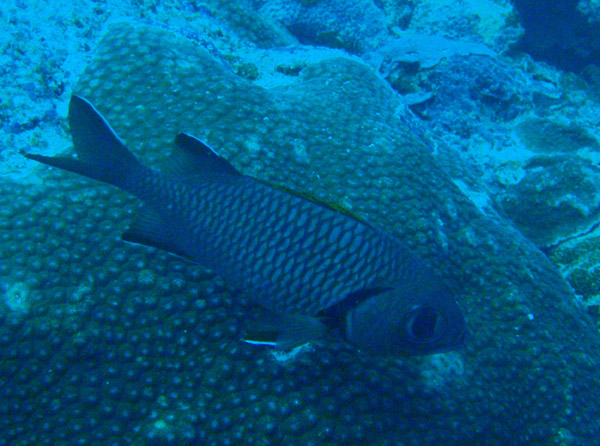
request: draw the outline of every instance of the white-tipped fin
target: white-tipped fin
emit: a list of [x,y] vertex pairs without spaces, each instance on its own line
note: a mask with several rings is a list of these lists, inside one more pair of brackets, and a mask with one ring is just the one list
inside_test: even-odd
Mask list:
[[255,345],[266,345],[275,347],[282,350],[289,350],[322,337],[326,330],[325,326],[319,319],[311,316],[294,314],[292,315],[277,315],[274,321],[264,322],[256,322],[245,334],[243,341]]

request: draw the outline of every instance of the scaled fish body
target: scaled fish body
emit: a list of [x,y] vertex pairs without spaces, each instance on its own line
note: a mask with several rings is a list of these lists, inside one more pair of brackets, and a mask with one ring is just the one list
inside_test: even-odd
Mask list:
[[144,204],[141,214],[123,236],[124,240],[157,247],[195,261],[214,270],[232,285],[241,289],[258,304],[279,315],[281,322],[275,343],[283,347],[290,347],[319,335],[324,326],[337,326],[349,342],[376,353],[430,353],[454,348],[462,343],[465,331],[464,319],[453,298],[439,280],[398,240],[345,213],[273,187],[241,174],[202,142],[186,134],[178,134],[171,162],[172,173],[162,173],[143,166],[131,153],[95,108],[83,98],[73,95],[69,109],[69,121],[77,158],[55,157],[27,154],[29,158],[114,185],[136,195]]

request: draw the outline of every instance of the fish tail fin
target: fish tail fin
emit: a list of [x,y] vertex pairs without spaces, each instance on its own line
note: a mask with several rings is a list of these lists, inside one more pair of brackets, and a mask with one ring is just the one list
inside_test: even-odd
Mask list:
[[103,182],[125,189],[129,189],[130,179],[137,173],[146,169],[129,150],[103,117],[90,102],[78,96],[72,96],[69,106],[69,123],[77,158],[60,156],[56,157],[51,157],[35,154],[24,153],[27,158]]

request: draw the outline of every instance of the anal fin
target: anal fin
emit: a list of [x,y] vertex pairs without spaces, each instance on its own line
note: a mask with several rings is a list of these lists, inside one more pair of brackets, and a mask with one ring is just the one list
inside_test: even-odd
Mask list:
[[164,221],[153,209],[143,205],[135,219],[125,232],[121,236],[122,240],[131,243],[157,248],[186,259],[191,260],[182,249],[177,246],[167,224]]

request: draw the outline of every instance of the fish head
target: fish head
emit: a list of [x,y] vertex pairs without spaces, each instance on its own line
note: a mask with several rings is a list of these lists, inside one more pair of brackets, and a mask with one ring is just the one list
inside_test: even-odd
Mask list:
[[461,346],[464,342],[466,331],[466,324],[463,316],[451,293],[443,285],[434,283],[424,283],[411,287],[401,287],[389,288],[363,301],[346,313],[345,334],[348,341],[360,348],[376,354],[392,355],[401,354],[423,355],[452,350]]

